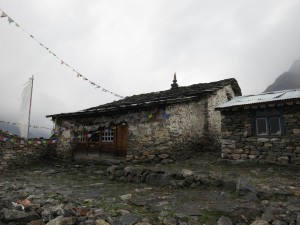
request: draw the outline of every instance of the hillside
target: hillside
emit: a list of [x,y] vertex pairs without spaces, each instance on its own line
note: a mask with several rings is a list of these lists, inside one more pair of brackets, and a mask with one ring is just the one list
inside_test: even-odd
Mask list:
[[299,59],[294,62],[289,70],[289,71],[283,73],[269,86],[267,88],[264,92],[268,92],[275,91],[290,89],[296,89],[300,88],[300,59]]
[[[49,138],[51,134],[50,135],[50,131],[46,130],[38,129],[34,129],[30,128],[29,137],[30,138],[38,138],[40,137]],[[18,127],[13,125],[0,123],[0,130],[9,132],[18,136],[20,136],[20,132]]]

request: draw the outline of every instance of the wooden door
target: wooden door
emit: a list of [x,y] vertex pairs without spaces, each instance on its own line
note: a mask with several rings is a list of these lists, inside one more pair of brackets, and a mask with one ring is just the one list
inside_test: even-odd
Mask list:
[[116,148],[115,150],[116,156],[125,156],[127,155],[128,139],[128,126],[126,125],[118,125],[116,129],[116,133],[115,144]]

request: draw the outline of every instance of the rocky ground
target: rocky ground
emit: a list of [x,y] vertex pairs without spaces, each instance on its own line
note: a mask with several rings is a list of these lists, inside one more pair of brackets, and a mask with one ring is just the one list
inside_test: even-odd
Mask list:
[[300,171],[299,167],[264,164],[234,163],[217,160],[215,156],[206,155],[179,163],[148,165],[129,165],[121,163],[112,166],[98,163],[81,163],[65,164],[46,161],[8,171],[0,175],[0,224],[63,225],[80,224],[84,225],[101,224],[127,225],[136,224],[140,225],[211,224],[267,224],[282,225],[291,224],[300,225]]

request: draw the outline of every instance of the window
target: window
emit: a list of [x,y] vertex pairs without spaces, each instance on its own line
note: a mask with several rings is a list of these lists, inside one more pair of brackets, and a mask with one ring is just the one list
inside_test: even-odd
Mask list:
[[281,130],[280,119],[279,117],[271,117],[273,118],[269,118],[270,136],[271,135],[279,135],[281,134]]
[[99,142],[100,140],[100,132],[98,131],[94,131],[96,132],[92,132],[90,135],[89,141],[92,142]]
[[103,130],[102,135],[102,141],[105,142],[113,142],[114,138],[114,134],[113,129],[109,128],[107,128]]
[[256,118],[256,134],[260,136],[263,135],[281,135],[282,131],[281,128],[281,124],[280,117],[266,117],[262,118]]
[[86,142],[87,141],[86,132],[87,131],[82,130],[84,131],[79,131],[78,134],[78,138],[79,142]]
[[268,134],[267,125],[267,119],[265,118],[258,118],[257,117],[256,122],[257,135],[266,135]]

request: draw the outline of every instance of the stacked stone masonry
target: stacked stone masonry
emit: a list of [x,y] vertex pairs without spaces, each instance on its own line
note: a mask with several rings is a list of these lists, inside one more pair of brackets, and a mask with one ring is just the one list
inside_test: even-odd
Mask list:
[[16,168],[14,167],[29,165],[34,163],[41,162],[40,160],[50,156],[50,154],[55,151],[54,150],[55,146],[53,145],[49,146],[41,144],[33,144],[29,145],[0,141],[0,171],[4,171],[6,170]]
[[283,120],[283,134],[275,136],[257,136],[254,131],[253,124],[253,118],[250,109],[241,109],[222,111],[222,137],[221,142],[222,154],[222,158],[234,160],[261,161],[266,161],[287,164],[295,164],[300,165],[300,105],[287,106],[287,105],[282,108]]

